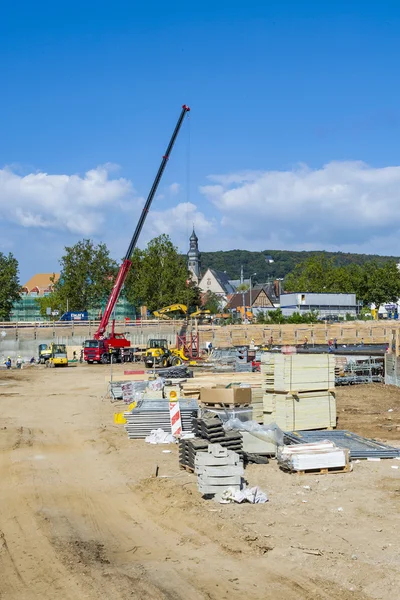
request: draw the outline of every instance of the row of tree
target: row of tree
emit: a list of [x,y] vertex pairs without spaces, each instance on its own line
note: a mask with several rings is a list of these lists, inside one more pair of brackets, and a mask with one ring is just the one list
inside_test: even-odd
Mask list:
[[396,302],[400,296],[400,273],[395,260],[381,264],[375,261],[367,262],[362,265],[353,264],[341,266],[335,266],[333,258],[327,258],[325,254],[318,254],[297,265],[285,280],[285,291],[292,291],[322,293],[355,293],[358,299],[365,306],[373,303],[377,306],[384,303]]
[[[144,250],[135,249],[132,258],[132,265],[124,287],[123,294],[130,303],[137,307],[144,305],[151,311],[176,303],[184,303],[188,306],[200,305],[200,290],[191,279],[185,259],[179,253],[167,235],[162,235],[150,241]],[[102,310],[112,289],[118,270],[118,265],[110,256],[108,248],[102,243],[96,245],[90,240],[84,240],[71,247],[65,247],[65,253],[60,261],[60,277],[57,281],[53,280],[53,291],[49,296],[39,299],[42,314],[46,314],[46,309],[49,307],[62,313],[68,311],[81,311],[92,309]]]
[[[328,257],[326,253],[313,255],[295,266],[286,278],[284,288],[288,291],[327,293],[355,293],[365,307],[373,303],[377,306],[386,302],[396,302],[400,296],[400,274],[395,261],[381,262],[373,261],[362,264],[336,265],[334,256]],[[135,249],[132,259],[132,265],[123,292],[128,301],[136,307],[146,305],[150,311],[176,303],[182,303],[190,307],[201,306],[200,290],[190,277],[185,257],[180,254],[167,235],[162,235],[150,241],[144,250]],[[112,289],[119,266],[111,257],[105,243],[96,245],[90,240],[82,240],[73,246],[65,248],[65,252],[60,261],[60,277],[58,281],[53,280],[53,290],[51,295],[38,299],[43,316],[49,307],[62,313],[66,311],[102,310]],[[18,276],[18,262],[12,254],[6,255],[0,253],[0,320],[7,320],[12,310],[13,302],[19,299],[20,284]],[[210,292],[205,299],[205,304],[211,313],[221,312],[220,299]],[[282,322],[283,316],[278,310],[266,317],[267,322]],[[306,318],[314,319],[315,315]]]

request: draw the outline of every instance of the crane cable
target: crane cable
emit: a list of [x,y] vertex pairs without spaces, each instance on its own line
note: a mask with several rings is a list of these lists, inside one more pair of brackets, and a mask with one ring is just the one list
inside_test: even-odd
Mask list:
[[[188,240],[190,235],[189,230],[189,213],[190,195],[191,173],[190,165],[191,159],[191,124],[190,113],[189,113],[186,121],[187,131],[186,156],[186,179],[185,183],[186,191],[186,208],[185,212],[186,216],[186,240]],[[189,287],[187,284],[187,292],[186,305],[189,313]],[[194,229],[194,223],[193,226]]]

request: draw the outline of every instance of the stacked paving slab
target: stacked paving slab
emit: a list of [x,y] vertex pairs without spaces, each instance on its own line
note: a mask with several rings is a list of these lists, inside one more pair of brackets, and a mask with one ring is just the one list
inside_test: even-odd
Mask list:
[[222,423],[218,417],[212,417],[210,418],[195,418],[192,422],[192,431],[196,437],[191,439],[181,439],[179,443],[179,462],[181,467],[185,467],[194,471],[195,465],[195,458],[198,453],[207,452],[210,444],[219,444],[223,447],[241,454],[243,441],[241,432],[235,431],[225,432]]
[[335,368],[335,357],[328,354],[291,354],[265,353],[262,357],[261,371],[263,375],[263,420],[264,424],[276,423],[284,431],[321,429],[336,427]]
[[208,452],[198,453],[195,458],[195,472],[198,478],[198,490],[203,495],[221,495],[226,489],[240,490],[244,473],[243,465],[238,454],[221,446],[220,444],[213,444],[208,447]]

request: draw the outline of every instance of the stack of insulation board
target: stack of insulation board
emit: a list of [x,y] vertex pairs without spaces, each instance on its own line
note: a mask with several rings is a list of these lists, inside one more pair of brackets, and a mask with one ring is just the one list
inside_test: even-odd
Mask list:
[[263,421],[263,396],[264,392],[261,387],[253,387],[252,385],[251,392],[251,404],[253,411],[252,420],[262,423]]
[[349,452],[347,449],[339,448],[331,441],[324,441],[317,443],[302,444],[291,446],[284,446],[277,454],[278,463],[281,468],[291,471],[300,471],[304,472],[318,470],[338,472],[336,471],[346,472],[350,470],[349,463]]
[[265,353],[262,358],[261,370],[264,376],[263,387],[263,417],[264,424],[275,423],[285,431],[332,428],[336,426],[336,402],[334,390],[335,382],[335,357],[328,354],[291,354]]

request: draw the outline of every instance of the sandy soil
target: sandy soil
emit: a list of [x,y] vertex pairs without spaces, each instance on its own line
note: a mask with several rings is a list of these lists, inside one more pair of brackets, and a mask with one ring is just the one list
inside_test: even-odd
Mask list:
[[[400,473],[400,461],[358,462],[352,473],[320,476],[291,475],[280,472],[275,464],[250,466],[245,473],[250,485],[259,485],[269,494],[270,502],[264,505],[220,505],[202,499],[197,492],[194,476],[177,468],[177,448],[153,446],[128,439],[122,426],[113,425],[112,414],[122,408],[104,398],[106,366],[80,366],[62,370],[32,369],[0,374],[0,600],[63,599],[211,599],[338,600],[379,598],[384,600],[397,598],[400,569],[399,515]],[[394,442],[399,441],[400,390],[378,386],[338,390],[339,426]],[[153,477],[158,464],[159,478]]]

